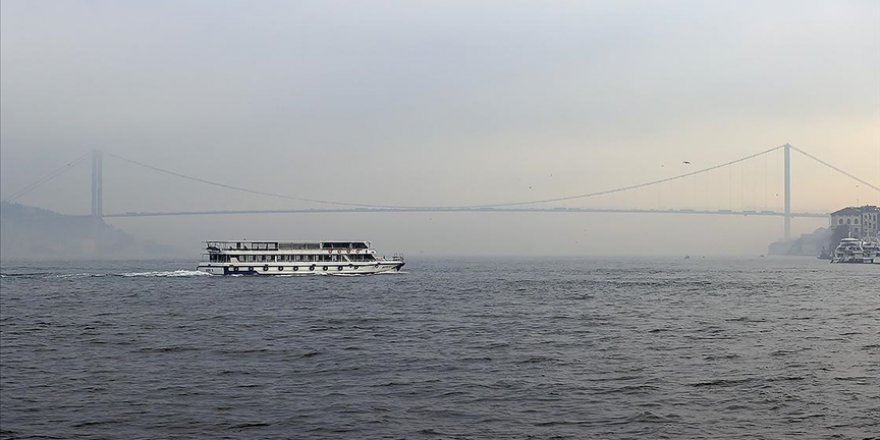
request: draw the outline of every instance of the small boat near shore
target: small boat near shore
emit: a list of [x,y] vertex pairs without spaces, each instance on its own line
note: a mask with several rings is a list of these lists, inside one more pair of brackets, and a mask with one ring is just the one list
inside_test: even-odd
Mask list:
[[322,274],[345,275],[372,274],[401,270],[405,263],[402,255],[395,255],[390,258],[379,256],[368,241],[260,241],[240,240],[238,241],[206,241],[206,251],[196,270],[216,275],[305,275]]

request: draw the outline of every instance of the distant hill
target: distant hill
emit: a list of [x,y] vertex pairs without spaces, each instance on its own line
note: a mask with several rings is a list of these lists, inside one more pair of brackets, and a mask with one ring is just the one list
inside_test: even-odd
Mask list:
[[0,258],[9,259],[104,258],[124,257],[129,258],[142,255],[134,239],[126,233],[98,219],[88,216],[71,216],[44,209],[2,201],[0,205]]
[[839,238],[832,244],[832,231],[825,228],[818,228],[813,233],[803,234],[798,238],[787,241],[781,240],[770,244],[767,252],[771,255],[798,256],[818,256],[827,252],[835,246]]

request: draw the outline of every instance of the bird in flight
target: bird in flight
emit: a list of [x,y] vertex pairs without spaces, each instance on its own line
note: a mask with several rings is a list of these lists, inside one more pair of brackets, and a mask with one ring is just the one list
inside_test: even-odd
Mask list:
[[692,163],[688,161],[684,161],[681,163],[690,165]]

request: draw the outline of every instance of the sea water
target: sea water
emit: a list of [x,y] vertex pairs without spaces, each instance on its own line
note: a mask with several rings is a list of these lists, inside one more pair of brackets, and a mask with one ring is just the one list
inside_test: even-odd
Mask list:
[[70,438],[404,438],[409,439],[642,438],[877,438],[880,426],[880,265],[832,265],[815,259],[625,258],[410,259],[402,273],[370,276],[248,277],[211,276],[192,271],[195,261],[58,262],[3,263],[0,284],[0,438]]

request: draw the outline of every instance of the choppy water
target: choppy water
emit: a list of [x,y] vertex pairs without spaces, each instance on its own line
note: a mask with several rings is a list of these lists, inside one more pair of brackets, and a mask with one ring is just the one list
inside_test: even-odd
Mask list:
[[880,425],[880,266],[834,265],[811,259],[779,260],[568,259],[410,260],[403,274],[358,277],[267,278],[202,276],[188,270],[193,262],[146,262],[26,264],[3,263],[0,289],[0,438],[449,438],[472,439],[571,438],[877,438]]

